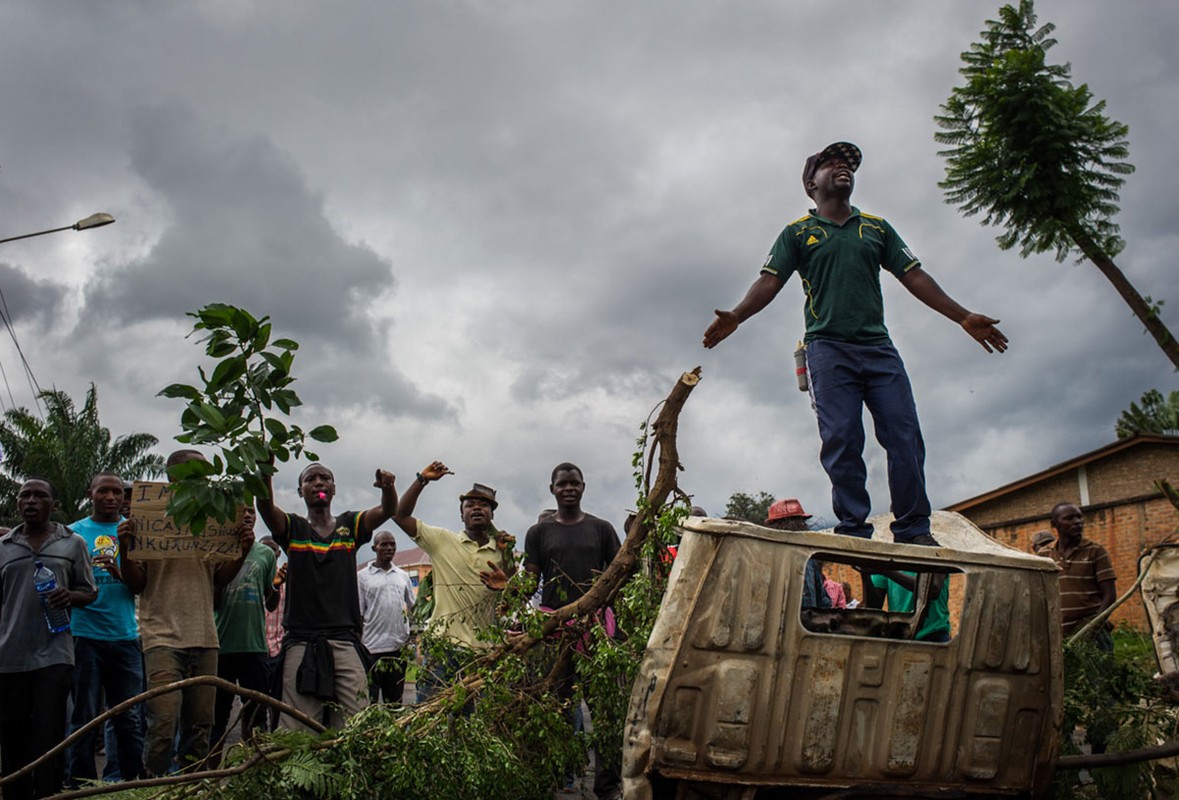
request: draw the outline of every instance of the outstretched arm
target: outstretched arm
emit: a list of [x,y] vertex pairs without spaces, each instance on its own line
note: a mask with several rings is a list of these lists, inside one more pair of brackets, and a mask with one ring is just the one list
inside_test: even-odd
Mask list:
[[377,469],[375,475],[374,486],[381,489],[381,503],[363,513],[363,523],[367,531],[374,532],[386,521],[396,514],[398,498],[395,486],[395,476],[388,471]]
[[947,294],[933,278],[919,266],[911,269],[899,279],[907,290],[929,307],[957,323],[988,352],[1004,352],[1008,346],[1008,339],[996,326],[999,320],[967,311]]
[[712,348],[736,331],[740,324],[766,307],[776,296],[784,284],[782,280],[768,273],[762,273],[753,283],[742,300],[730,311],[714,310],[716,317],[705,332],[703,342],[704,348]]
[[285,550],[289,542],[289,535],[286,514],[273,501],[274,494],[272,482],[272,477],[268,474],[262,474],[262,479],[266,486],[268,497],[255,497],[255,506],[259,516],[270,531],[276,542]]
[[396,511],[393,516],[393,520],[405,533],[416,539],[417,535],[417,521],[413,514],[420,493],[426,484],[452,473],[442,461],[434,461],[419,473],[415,481],[410,484],[402,494],[396,505]]

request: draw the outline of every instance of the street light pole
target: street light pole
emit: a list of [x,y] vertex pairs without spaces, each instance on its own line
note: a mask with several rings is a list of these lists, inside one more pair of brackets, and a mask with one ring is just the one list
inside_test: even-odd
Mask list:
[[115,219],[112,215],[105,213],[95,213],[71,225],[51,229],[27,234],[0,239],[0,243],[8,242],[67,230],[73,230],[80,231],[100,227],[114,223]]

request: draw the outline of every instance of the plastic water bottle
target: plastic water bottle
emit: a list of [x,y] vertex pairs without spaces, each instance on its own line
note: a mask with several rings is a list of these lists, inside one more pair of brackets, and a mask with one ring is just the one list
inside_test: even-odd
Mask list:
[[43,565],[42,561],[36,561],[33,579],[35,589],[40,599],[47,624],[50,632],[54,634],[70,630],[70,621],[67,609],[59,607],[55,608],[48,607],[47,596],[58,588],[54,573]]

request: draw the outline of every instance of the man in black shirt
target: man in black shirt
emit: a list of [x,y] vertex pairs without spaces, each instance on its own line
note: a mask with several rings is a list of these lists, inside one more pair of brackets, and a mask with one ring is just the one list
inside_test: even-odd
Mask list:
[[[608,566],[620,549],[618,537],[610,523],[584,512],[580,507],[585,485],[580,468],[566,461],[553,470],[549,489],[558,503],[556,513],[535,524],[525,535],[525,570],[543,579],[542,606],[554,609],[577,600],[589,589],[596,576]],[[605,764],[601,752],[595,751],[596,772],[593,792],[602,799],[621,797],[620,780],[620,753],[610,753],[612,764]],[[570,672],[562,682],[561,691],[563,697],[572,696],[574,675]]]
[[[316,719],[326,713],[329,726],[340,729],[348,719],[368,704],[367,673],[360,636],[363,621],[358,603],[356,549],[371,540],[374,531],[391,517],[398,503],[392,473],[376,469],[374,486],[381,490],[381,503],[367,511],[332,514],[331,503],[336,491],[333,472],[317,462],[304,469],[299,478],[298,493],[306,506],[306,516],[285,513],[275,505],[269,476],[264,476],[271,498],[256,498],[258,513],[288,557],[288,589],[283,623],[286,632],[283,645],[283,701]],[[300,730],[306,726],[283,714],[279,725]]]

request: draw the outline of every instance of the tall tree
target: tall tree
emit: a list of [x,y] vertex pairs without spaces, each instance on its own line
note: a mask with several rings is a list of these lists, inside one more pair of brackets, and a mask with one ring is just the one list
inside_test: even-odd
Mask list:
[[1144,393],[1138,403],[1132,402],[1129,408],[1122,411],[1115,425],[1115,430],[1118,438],[1128,438],[1142,433],[1179,436],[1179,391],[1173,391],[1165,397],[1158,389],[1151,389]]
[[51,481],[58,491],[59,507],[54,519],[68,523],[88,514],[87,490],[93,474],[108,469],[127,479],[154,478],[163,474],[164,457],[149,452],[159,441],[147,433],[132,433],[112,439],[111,432],[99,422],[96,387],[92,382],[80,409],[64,390],[46,390],[38,395],[46,410],[44,420],[23,407],[7,410],[0,422],[0,442],[4,455],[0,477],[0,516],[10,524],[15,520],[15,498],[20,483],[31,475],[39,475]]
[[724,517],[743,520],[762,525],[766,519],[769,507],[774,501],[774,497],[765,491],[761,491],[754,495],[738,492],[732,494],[726,505]]
[[982,39],[962,54],[964,84],[954,88],[935,120],[941,128],[934,140],[951,148],[940,152],[947,160],[945,180],[940,183],[948,200],[968,216],[982,213],[984,224],[1006,227],[997,240],[1003,250],[1019,245],[1021,256],[1053,250],[1061,262],[1073,251],[1092,262],[1111,283],[1174,365],[1179,369],[1179,344],[1158,315],[1162,302],[1141,295],[1112,260],[1125,246],[1113,217],[1118,210],[1118,191],[1133,168],[1128,162],[1128,127],[1104,115],[1105,101],[1094,102],[1088,85],[1072,86],[1069,64],[1048,64],[1047,51],[1056,44],[1051,23],[1038,27],[1031,0],[1022,0],[1017,7],[1006,4],[981,33]]

